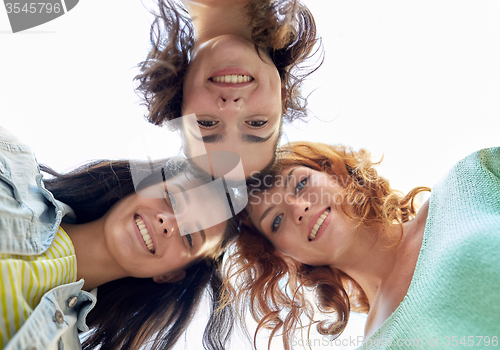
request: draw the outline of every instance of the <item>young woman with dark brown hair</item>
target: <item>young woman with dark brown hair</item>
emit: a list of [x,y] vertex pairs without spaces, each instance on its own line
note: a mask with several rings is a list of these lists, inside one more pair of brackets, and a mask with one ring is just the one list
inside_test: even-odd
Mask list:
[[227,300],[235,299],[242,310],[248,306],[259,327],[272,329],[271,337],[282,329],[284,347],[289,350],[303,314],[313,318],[312,308],[306,296],[306,287],[313,290],[319,310],[334,317],[318,323],[319,334],[338,337],[347,325],[350,311],[367,312],[364,348],[395,348],[403,346],[444,347],[463,340],[480,347],[497,344],[500,321],[500,297],[495,291],[500,284],[500,258],[497,253],[500,246],[500,148],[485,149],[472,154],[454,166],[446,177],[433,188],[431,198],[417,211],[414,204],[416,194],[431,189],[419,186],[405,195],[391,188],[388,181],[377,173],[369,153],[365,150],[355,151],[347,147],[308,142],[295,142],[280,149],[276,166],[271,173],[260,178],[250,189],[250,203],[244,216],[234,255],[230,258]]
[[255,171],[260,171],[272,162],[281,133],[283,117],[290,121],[306,116],[306,99],[300,94],[300,87],[303,80],[318,67],[313,65],[300,67],[315,51],[314,46],[318,43],[314,18],[307,8],[297,0],[226,0],[220,1],[202,0],[182,1],[185,8],[171,0],[159,1],[159,10],[151,30],[151,42],[153,47],[146,60],[141,65],[142,73],[136,77],[139,83],[138,90],[143,96],[149,111],[147,119],[158,126],[169,120],[195,113],[198,124],[184,127],[184,137],[190,153],[200,154],[206,151],[229,150],[241,155],[246,176]]
[[[189,324],[206,289],[210,293],[211,315],[204,336],[204,345],[212,350],[224,347],[232,328],[232,313],[230,308],[218,308],[222,284],[220,269],[224,249],[234,237],[236,231],[231,220],[212,226],[199,226],[196,232],[179,232],[186,210],[183,200],[194,200],[187,193],[177,189],[181,187],[188,191],[199,188],[204,179],[203,174],[192,170],[187,162],[160,161],[134,164],[134,174],[149,174],[141,183],[134,183],[130,161],[98,161],[87,164],[67,174],[60,174],[42,165],[41,170],[54,176],[43,181],[39,167],[29,148],[0,127],[0,280],[0,347],[7,349],[35,348],[52,349],[80,349],[78,331],[90,331],[83,344],[83,349],[138,349],[147,344],[150,349],[171,349]],[[213,203],[212,216],[226,199],[226,194],[204,193]]]

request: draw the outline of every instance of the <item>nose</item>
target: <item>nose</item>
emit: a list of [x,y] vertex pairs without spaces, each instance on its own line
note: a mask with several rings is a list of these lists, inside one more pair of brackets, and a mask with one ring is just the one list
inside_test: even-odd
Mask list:
[[236,90],[223,90],[221,89],[217,95],[217,105],[221,111],[239,111],[244,103],[244,99],[243,94]]
[[166,213],[161,213],[157,215],[157,222],[159,226],[161,233],[166,236],[169,237],[179,232],[178,226],[174,216],[170,214]]
[[305,221],[305,217],[309,210],[310,204],[310,203],[304,201],[299,199],[294,203],[292,204],[293,210],[293,217],[296,224],[300,224],[304,222]]

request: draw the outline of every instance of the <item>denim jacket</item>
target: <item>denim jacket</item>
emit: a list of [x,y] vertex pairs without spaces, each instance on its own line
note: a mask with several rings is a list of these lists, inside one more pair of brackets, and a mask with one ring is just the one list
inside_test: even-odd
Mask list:
[[[62,202],[55,200],[51,192],[45,189],[37,162],[29,148],[0,126],[0,253],[21,255],[40,255],[49,248],[53,241],[62,219],[69,222],[75,219],[71,208]],[[81,349],[77,328],[84,332],[90,330],[84,320],[96,302],[95,295],[82,290],[84,280],[80,281],[59,286],[46,293],[27,320],[7,344],[5,350],[38,349]]]

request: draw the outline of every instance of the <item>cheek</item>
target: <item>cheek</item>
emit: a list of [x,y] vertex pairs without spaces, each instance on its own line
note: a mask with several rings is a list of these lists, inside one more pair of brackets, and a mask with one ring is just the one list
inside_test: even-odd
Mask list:
[[285,237],[278,239],[274,244],[275,248],[281,253],[285,255],[293,258],[299,261],[301,251],[299,247],[289,238],[291,237]]
[[283,103],[280,86],[276,87],[269,87],[263,88],[260,92],[256,97],[259,101],[258,105],[262,107],[261,108],[266,110],[266,114],[272,116],[273,122],[279,124],[280,121],[283,114]]
[[282,124],[283,119],[283,115],[281,107],[279,109],[279,113],[274,113],[276,114],[271,115],[269,122],[270,123],[270,127],[274,132],[276,136],[274,136],[272,140],[269,141],[273,146],[278,144],[278,139],[281,135],[280,136],[280,131]]
[[202,96],[198,93],[196,88],[193,87],[188,89],[187,90],[185,86],[183,93],[182,114],[183,116],[188,114],[195,113],[199,110],[201,106]]
[[183,84],[183,98],[182,111],[183,115],[191,113],[196,113],[196,109],[203,107],[206,102],[207,96],[207,92],[206,88],[195,75],[188,74],[185,78]]
[[277,252],[289,256],[289,253],[290,249],[288,241],[283,237],[274,237],[274,239],[271,239],[267,234],[263,234],[264,237],[273,245]]
[[269,66],[268,72],[269,76],[269,85],[272,96],[281,101],[283,96],[282,97],[282,92],[286,94],[286,89],[283,89],[283,83],[275,66],[273,65],[274,66]]
[[241,158],[246,177],[250,177],[251,173],[254,171],[260,171],[270,164],[273,160],[275,152],[274,147],[274,143],[271,143],[262,145],[255,144],[257,145],[244,146],[247,152],[241,151]]

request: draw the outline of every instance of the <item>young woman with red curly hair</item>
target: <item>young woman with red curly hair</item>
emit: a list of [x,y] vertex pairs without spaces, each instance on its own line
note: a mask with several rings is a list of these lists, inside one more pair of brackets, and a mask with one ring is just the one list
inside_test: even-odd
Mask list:
[[405,195],[391,188],[387,180],[377,174],[368,151],[308,142],[295,142],[281,148],[275,168],[269,174],[261,177],[250,188],[250,201],[229,267],[230,281],[239,281],[237,290],[228,281],[229,293],[227,301],[234,297],[241,309],[247,306],[260,327],[271,329],[273,335],[282,330],[285,349],[291,348],[294,331],[299,327],[302,313],[313,319],[312,308],[305,296],[305,286],[315,291],[317,305],[320,311],[332,314],[333,319],[320,322],[317,327],[320,334],[338,337],[347,325],[350,311],[368,312],[363,347],[389,348],[408,345],[408,340],[417,342],[417,346],[447,346],[463,338],[477,346],[497,343],[500,327],[500,295],[494,291],[500,286],[500,258],[497,253],[500,246],[500,148],[482,150],[469,156],[454,166],[446,177],[433,188],[430,199],[417,211],[414,204],[416,195],[430,188],[417,187]]

